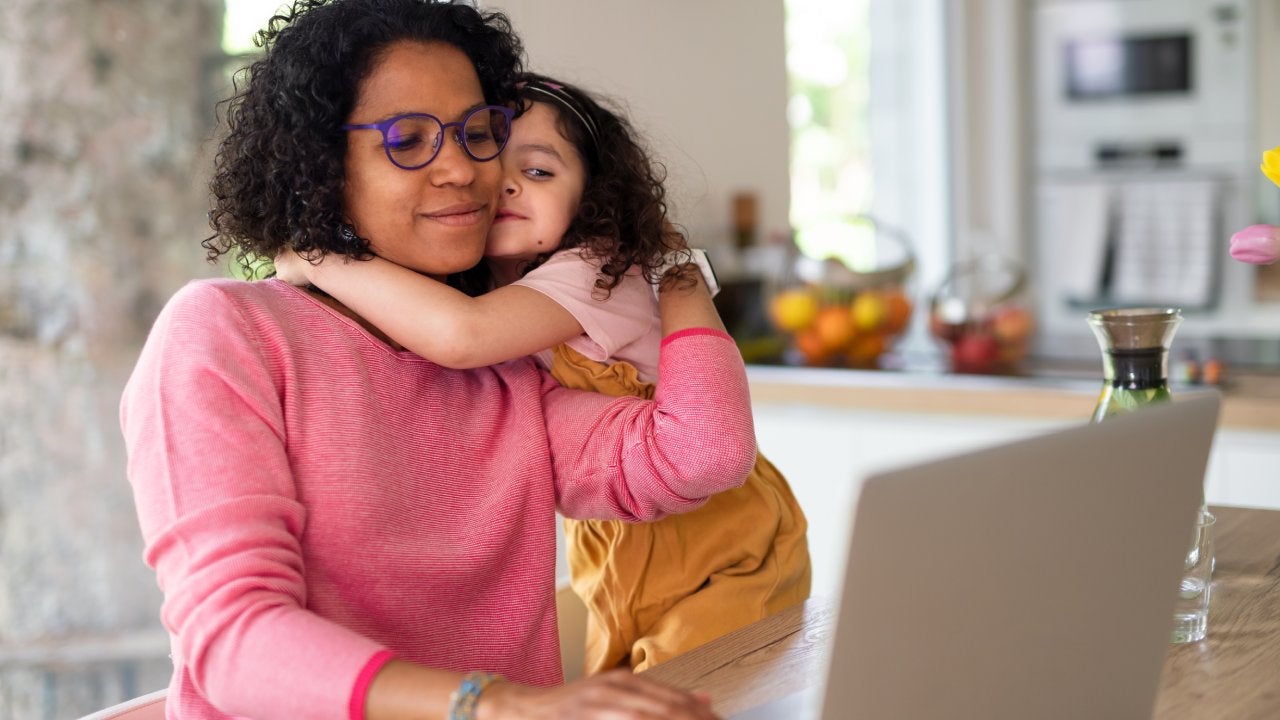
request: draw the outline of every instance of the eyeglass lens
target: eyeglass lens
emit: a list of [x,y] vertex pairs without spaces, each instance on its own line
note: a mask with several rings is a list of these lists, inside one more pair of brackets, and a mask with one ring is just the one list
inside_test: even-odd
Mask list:
[[385,144],[388,155],[395,164],[403,168],[414,169],[425,165],[433,160],[440,149],[442,136],[445,130],[452,128],[454,141],[459,143],[469,156],[478,161],[487,161],[497,156],[506,144],[510,129],[509,117],[498,109],[478,108],[459,122],[442,124],[432,116],[418,115],[402,117],[385,129]]

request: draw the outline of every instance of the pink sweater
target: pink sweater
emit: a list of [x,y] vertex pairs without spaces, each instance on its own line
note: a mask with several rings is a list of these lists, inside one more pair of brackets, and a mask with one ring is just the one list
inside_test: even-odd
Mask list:
[[645,520],[695,508],[710,494],[741,484],[755,459],[755,445],[745,373],[734,344],[724,333],[701,329],[673,335],[663,347],[658,398],[649,402],[563,389],[527,359],[467,372],[446,369],[381,343],[354,322],[283,282],[194,281],[175,295],[156,322],[123,396],[121,418],[129,455],[128,471],[150,563],[165,597],[161,619],[170,633],[175,671],[169,698],[169,718],[361,718],[368,681],[391,656],[455,672],[486,668],[516,681],[545,686],[562,683],[554,603],[555,509],[569,516]]

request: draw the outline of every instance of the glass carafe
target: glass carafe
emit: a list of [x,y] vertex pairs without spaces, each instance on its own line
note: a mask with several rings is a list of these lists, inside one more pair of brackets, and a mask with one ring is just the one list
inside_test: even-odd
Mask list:
[[[1088,320],[1103,352],[1104,382],[1093,416],[1095,424],[1117,414],[1136,410],[1148,404],[1170,400],[1168,385],[1168,359],[1172,339],[1182,319],[1177,308],[1127,308],[1096,310],[1089,313]],[[1203,640],[1206,634],[1211,578],[1214,564],[1212,530],[1215,519],[1201,499],[1193,537],[1184,561],[1184,570],[1180,585],[1170,642],[1183,643]]]
[[1099,422],[1115,414],[1135,410],[1144,405],[1170,399],[1168,384],[1168,358],[1172,339],[1182,319],[1180,310],[1173,308],[1120,308],[1090,311],[1087,319],[1102,349],[1104,366],[1104,381],[1092,420]]

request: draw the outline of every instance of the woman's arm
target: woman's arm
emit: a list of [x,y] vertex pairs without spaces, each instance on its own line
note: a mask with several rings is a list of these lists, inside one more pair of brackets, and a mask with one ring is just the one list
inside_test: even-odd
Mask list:
[[[384,649],[380,644],[308,611],[302,542],[309,514],[298,496],[284,439],[286,425],[275,375],[252,328],[213,282],[189,284],[167,304],[149,335],[121,400],[121,425],[128,453],[128,475],[145,544],[144,560],[154,568],[164,599],[160,617],[172,637],[174,662],[206,698],[217,698],[218,708],[233,716],[296,717],[309,714],[299,709],[347,705],[358,667]],[[272,692],[282,671],[301,679],[286,692]]]
[[398,344],[437,364],[456,369],[482,367],[529,355],[559,344],[583,333],[583,328],[571,313],[542,293],[520,286],[506,286],[474,298],[449,286],[384,259],[356,260],[330,254],[314,264],[291,252],[276,258],[277,273],[282,279],[297,285],[312,283],[382,330]]

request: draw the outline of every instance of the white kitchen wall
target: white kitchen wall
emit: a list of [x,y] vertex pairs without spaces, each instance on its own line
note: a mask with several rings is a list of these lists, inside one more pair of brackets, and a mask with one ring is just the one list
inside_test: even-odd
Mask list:
[[625,103],[635,124],[646,134],[650,148],[669,170],[667,187],[676,221],[690,231],[695,244],[712,245],[729,240],[731,196],[741,190],[758,194],[761,236],[789,228],[789,131],[786,118],[787,89],[783,0],[497,0],[479,0],[479,7],[506,12],[526,45],[530,69],[582,85],[585,89]]

